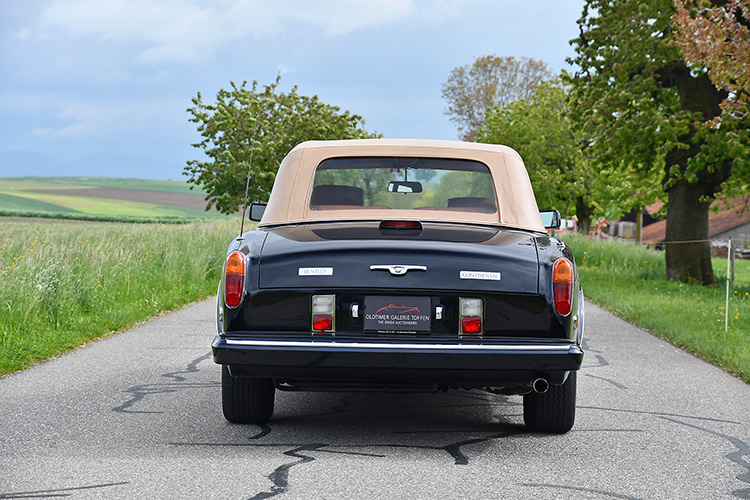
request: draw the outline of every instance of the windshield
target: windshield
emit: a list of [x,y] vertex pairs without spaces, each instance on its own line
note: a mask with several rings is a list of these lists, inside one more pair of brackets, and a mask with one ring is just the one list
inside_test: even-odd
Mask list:
[[489,213],[497,213],[497,204],[491,175],[487,166],[480,162],[471,160],[435,158],[372,157],[329,158],[320,163],[316,170],[310,204],[311,210],[334,210],[363,208],[424,209]]

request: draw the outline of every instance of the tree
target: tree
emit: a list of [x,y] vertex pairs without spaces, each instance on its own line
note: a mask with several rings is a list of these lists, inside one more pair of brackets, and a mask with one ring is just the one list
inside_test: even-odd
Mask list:
[[458,127],[463,140],[474,140],[478,130],[484,126],[485,112],[495,107],[505,108],[510,102],[527,99],[537,84],[554,76],[543,61],[528,58],[500,57],[493,55],[479,57],[473,64],[458,67],[453,69],[448,79],[442,86],[442,96],[449,103],[445,112]]
[[597,164],[591,157],[589,137],[580,129],[575,118],[571,113],[567,87],[559,79],[539,84],[528,99],[510,103],[506,108],[495,108],[487,113],[485,127],[479,131],[478,141],[508,145],[518,151],[527,166],[538,201],[552,198],[553,207],[578,216],[578,231],[588,234],[593,215],[618,216],[643,203],[648,204],[657,198],[658,192],[652,188],[653,182],[638,176],[620,165],[613,166]]
[[709,77],[715,86],[730,93],[721,105],[731,113],[746,114],[750,105],[750,0],[675,0],[676,13],[673,17],[676,30],[674,40],[686,61],[696,67],[707,68]]
[[248,193],[249,200],[267,200],[280,162],[293,147],[306,140],[341,139],[375,137],[364,130],[364,121],[361,117],[320,101],[317,96],[308,97],[298,94],[296,85],[289,93],[278,92],[279,78],[276,82],[259,90],[256,80],[249,89],[246,82],[239,86],[231,81],[231,90],[219,90],[214,104],[204,104],[200,92],[192,100],[194,106],[187,110],[192,116],[189,121],[196,123],[203,139],[193,146],[203,151],[208,160],[189,160],[183,172],[191,183],[202,186],[207,193],[208,208],[215,206],[221,213],[236,213],[243,204],[248,170],[251,181]]
[[[722,189],[727,180],[737,176],[747,178],[749,172],[747,123],[727,115],[719,106],[729,93],[716,88],[703,68],[689,67],[674,42],[672,19],[675,9],[672,0],[662,0],[646,3],[621,0],[587,0],[579,22],[580,36],[573,42],[577,56],[571,61],[581,68],[573,80],[574,112],[592,139],[592,147],[599,164],[622,165],[636,169],[661,165],[663,187],[667,193],[666,264],[668,278],[709,284],[715,281],[711,265],[708,238],[708,211],[711,201]],[[720,127],[704,125],[719,116],[725,117]]]

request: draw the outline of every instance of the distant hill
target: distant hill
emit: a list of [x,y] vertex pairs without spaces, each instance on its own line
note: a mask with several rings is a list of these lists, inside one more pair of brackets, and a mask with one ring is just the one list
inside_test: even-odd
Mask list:
[[93,154],[74,161],[61,161],[39,153],[24,151],[0,152],[0,177],[52,176],[79,177],[85,176],[134,178],[149,179],[170,179],[179,180],[183,179],[182,172],[184,165],[182,161],[166,162],[132,155],[118,154]]

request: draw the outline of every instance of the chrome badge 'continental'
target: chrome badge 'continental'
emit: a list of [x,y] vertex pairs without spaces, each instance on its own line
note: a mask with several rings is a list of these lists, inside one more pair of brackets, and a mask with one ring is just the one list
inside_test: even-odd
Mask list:
[[298,273],[299,276],[331,276],[334,274],[333,267],[306,267],[304,268],[299,268]]
[[501,273],[497,272],[477,271],[465,271],[461,270],[460,273],[460,279],[473,280],[488,280],[497,281],[501,280]]
[[385,270],[389,271],[391,275],[398,276],[406,274],[409,271],[427,271],[427,267],[422,265],[371,265],[369,270]]

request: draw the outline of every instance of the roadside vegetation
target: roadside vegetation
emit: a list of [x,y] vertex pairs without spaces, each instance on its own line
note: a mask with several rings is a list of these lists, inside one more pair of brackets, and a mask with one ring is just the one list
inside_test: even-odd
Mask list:
[[[651,250],[627,242],[598,240],[569,234],[562,237],[574,251],[585,295],[589,299],[621,317],[658,335],[704,359],[720,366],[750,383],[750,260],[736,260],[735,280],[730,286],[728,329],[725,333],[725,316],[727,259],[713,259],[713,267],[718,283],[712,286],[694,285],[667,279],[663,252]],[[619,332],[595,332],[596,335],[617,335]]]
[[136,323],[214,294],[218,283],[227,244],[239,230],[236,219],[194,222],[180,225],[79,223],[27,220],[20,221],[0,220],[0,376],[62,353],[100,337],[132,327]]

